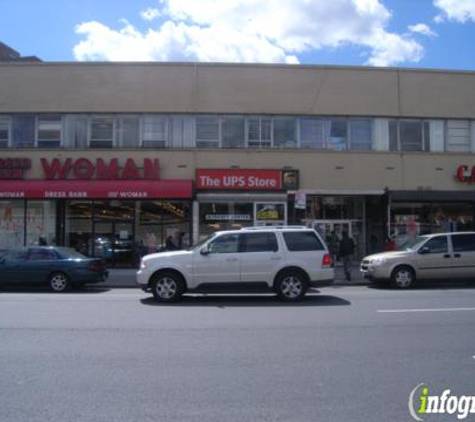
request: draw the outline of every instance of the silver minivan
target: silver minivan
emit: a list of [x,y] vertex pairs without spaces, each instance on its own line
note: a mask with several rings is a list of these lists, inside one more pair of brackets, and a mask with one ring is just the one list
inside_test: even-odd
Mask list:
[[364,277],[372,281],[389,281],[393,287],[403,289],[411,287],[416,280],[432,280],[475,279],[475,232],[459,232],[457,233],[443,233],[419,236],[411,243],[406,244],[398,250],[370,255],[364,258],[361,262],[360,270]]

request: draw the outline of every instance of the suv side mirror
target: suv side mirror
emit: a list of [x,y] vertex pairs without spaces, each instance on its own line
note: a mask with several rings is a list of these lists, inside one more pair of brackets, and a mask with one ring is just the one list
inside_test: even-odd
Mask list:
[[430,253],[430,248],[427,246],[423,246],[423,247],[419,249],[418,253],[421,254],[426,254]]
[[205,256],[208,255],[209,255],[210,251],[208,245],[205,245],[205,246],[201,248],[200,253],[200,254]]

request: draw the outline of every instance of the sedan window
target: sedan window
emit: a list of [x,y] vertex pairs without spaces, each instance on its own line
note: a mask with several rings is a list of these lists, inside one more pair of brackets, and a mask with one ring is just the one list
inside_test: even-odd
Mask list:
[[57,258],[56,254],[52,251],[47,249],[30,249],[29,252],[28,256],[28,260],[32,261],[37,260],[53,260],[57,259]]
[[2,262],[11,262],[22,261],[26,259],[26,251],[22,250],[12,250],[2,256]]

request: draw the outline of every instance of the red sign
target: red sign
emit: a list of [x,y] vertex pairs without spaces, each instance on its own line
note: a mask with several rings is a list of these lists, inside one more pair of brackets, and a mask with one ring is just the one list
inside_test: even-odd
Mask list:
[[114,158],[106,162],[103,158],[98,158],[95,163],[86,158],[80,158],[76,159],[68,158],[62,163],[59,158],[55,158],[50,162],[45,158],[41,158],[41,162],[44,173],[46,179],[70,179],[70,178],[87,180],[94,179],[127,179],[131,180],[142,179],[159,179],[159,168],[158,159],[145,158],[143,161],[143,167],[138,167],[133,158],[128,158],[123,167],[119,167],[118,159]]
[[282,190],[282,185],[281,170],[274,170],[230,169],[198,169],[196,172],[196,179],[197,189],[226,189],[233,190],[237,189],[252,190]]
[[475,182],[475,166],[471,167],[473,168],[468,168],[470,167],[466,165],[460,165],[457,170],[456,179],[461,182]]
[[0,199],[5,198],[46,199],[44,198],[59,199],[144,199],[169,198],[191,198],[192,194],[192,181],[184,180],[173,180],[155,181],[151,180],[129,181],[118,180],[104,181],[95,180],[89,181],[65,180],[52,180],[48,181],[30,180],[12,180],[7,182],[0,181]]
[[28,158],[20,158],[17,157],[13,158],[0,158],[0,179],[22,179],[24,175],[24,171],[31,168],[31,160]]

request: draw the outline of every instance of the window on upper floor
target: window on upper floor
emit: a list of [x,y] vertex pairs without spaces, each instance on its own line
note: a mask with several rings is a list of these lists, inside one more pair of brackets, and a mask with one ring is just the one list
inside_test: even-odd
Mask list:
[[38,115],[37,120],[37,144],[39,148],[57,148],[61,146],[62,132],[62,114],[46,114],[44,115]]
[[430,127],[429,123],[422,120],[389,120],[389,151],[430,151]]
[[16,114],[12,116],[12,142],[11,144],[13,148],[33,148],[35,145],[35,124],[36,118],[34,114]]
[[347,150],[348,128],[347,119],[343,118],[332,118],[324,120],[324,135],[325,149],[336,150]]
[[219,148],[220,134],[220,120],[219,116],[215,115],[204,115],[196,117],[196,148]]
[[281,148],[297,148],[296,125],[296,119],[292,117],[275,117],[273,124],[273,135],[274,147]]
[[92,148],[112,148],[114,144],[114,130],[115,118],[112,116],[90,116],[90,131],[89,146]]
[[368,118],[349,118],[350,145],[349,150],[372,150],[372,120]]
[[300,124],[300,148],[305,149],[324,149],[323,124],[323,120],[319,118],[306,117],[302,117],[299,122]]
[[470,121],[466,120],[446,120],[446,150],[452,152],[469,152],[471,148],[470,135]]
[[0,116],[0,148],[8,148],[8,147],[10,143],[11,124],[11,120],[9,116]]
[[63,116],[64,125],[63,140],[62,144],[65,148],[74,149],[86,149],[88,145],[88,115],[71,114],[67,114]]
[[270,148],[272,144],[272,121],[270,117],[248,117],[247,122],[247,140],[249,148],[255,148],[259,149],[264,148]]
[[120,116],[117,120],[118,131],[117,135],[118,145],[124,148],[137,148],[139,145],[139,134],[140,120],[138,116]]
[[243,116],[223,116],[221,121],[222,133],[222,148],[244,148],[245,144],[245,120]]
[[159,115],[145,115],[142,119],[142,143],[143,147],[148,148],[165,148],[167,143],[167,120],[165,116]]

